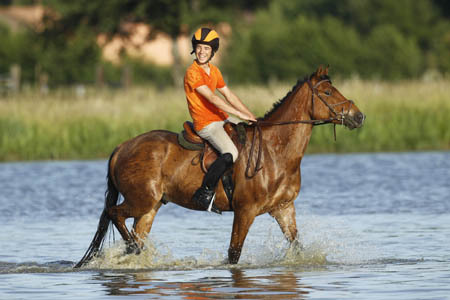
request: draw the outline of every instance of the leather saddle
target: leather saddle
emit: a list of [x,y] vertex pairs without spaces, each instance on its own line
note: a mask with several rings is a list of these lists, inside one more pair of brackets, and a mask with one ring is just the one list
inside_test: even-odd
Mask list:
[[[178,140],[181,146],[187,149],[192,150],[203,150],[200,156],[200,159],[202,170],[206,173],[210,165],[218,158],[219,154],[207,141],[203,139],[197,134],[193,128],[193,123],[189,121],[185,121],[183,125],[184,130],[182,132],[179,136]],[[224,128],[227,133],[230,137],[240,153],[242,149],[245,145],[246,139],[246,135],[244,125],[240,124],[234,124],[229,122],[225,122]]]

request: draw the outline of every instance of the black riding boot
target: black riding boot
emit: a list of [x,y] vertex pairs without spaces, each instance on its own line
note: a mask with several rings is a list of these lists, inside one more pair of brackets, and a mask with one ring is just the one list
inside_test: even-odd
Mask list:
[[218,182],[222,176],[233,164],[233,159],[231,153],[225,153],[218,158],[210,167],[203,180],[202,185],[193,195],[193,200],[206,210],[221,214],[221,211],[216,207],[214,203],[215,195],[215,190],[217,186]]

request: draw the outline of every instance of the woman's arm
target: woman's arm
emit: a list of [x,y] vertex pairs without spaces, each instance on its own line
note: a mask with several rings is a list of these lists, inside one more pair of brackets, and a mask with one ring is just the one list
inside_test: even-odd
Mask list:
[[226,86],[225,86],[221,88],[218,88],[219,91],[232,106],[237,110],[245,114],[249,118],[248,120],[252,121],[256,121],[256,117],[253,114],[245,105],[240,99],[237,95],[236,95]]
[[252,114],[248,114],[244,111],[239,110],[234,106],[229,103],[220,97],[216,95],[212,92],[208,86],[204,85],[201,86],[196,88],[196,91],[206,98],[209,101],[220,109],[226,112],[234,115],[243,120],[256,121]]

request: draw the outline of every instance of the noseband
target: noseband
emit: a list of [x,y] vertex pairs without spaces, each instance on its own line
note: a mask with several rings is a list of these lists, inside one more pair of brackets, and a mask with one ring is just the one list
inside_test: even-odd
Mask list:
[[[252,178],[262,169],[261,162],[262,140],[262,133],[261,126],[274,126],[278,125],[301,124],[322,125],[331,123],[334,121],[339,121],[343,126],[344,124],[345,116],[348,114],[354,102],[351,100],[347,100],[334,104],[330,104],[319,94],[318,87],[325,82],[332,82],[328,79],[322,79],[313,86],[309,78],[307,83],[312,93],[311,99],[312,103],[311,118],[314,114],[314,101],[316,96],[327,106],[332,115],[332,117],[325,119],[297,120],[281,122],[271,122],[259,120],[249,126],[254,126],[253,138],[245,174],[247,178]],[[250,166],[255,147],[257,132],[259,136],[259,144],[256,164],[252,174],[250,174]],[[346,103],[350,103],[349,107],[346,113],[344,113],[344,108],[342,108],[342,112],[336,112],[335,107]],[[336,127],[334,123],[334,138],[336,141]]]

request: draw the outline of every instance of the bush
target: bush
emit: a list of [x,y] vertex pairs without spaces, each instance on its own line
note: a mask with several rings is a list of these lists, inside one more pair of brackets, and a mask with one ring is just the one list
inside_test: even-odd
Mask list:
[[95,41],[95,37],[88,29],[81,26],[72,36],[56,35],[38,40],[39,48],[39,63],[41,70],[49,75],[49,85],[71,84],[75,82],[82,83],[94,83],[96,67],[100,59],[100,50]]
[[231,79],[240,82],[261,81],[266,82],[273,79],[282,80],[288,80],[297,79],[309,74],[322,64],[330,64],[343,75],[351,75],[357,71],[358,63],[362,57],[361,41],[355,30],[346,26],[340,21],[332,17],[328,17],[320,20],[299,16],[291,22],[286,20],[277,7],[273,7],[267,12],[262,12],[258,14],[254,23],[250,29],[240,34],[235,35],[224,62],[224,72],[231,74]]
[[173,85],[173,78],[171,72],[171,68],[158,66],[154,64],[135,59],[129,58],[125,60],[125,63],[131,70],[133,78],[133,83],[140,84],[151,83],[158,87],[164,88],[169,85]]
[[38,50],[34,43],[34,38],[33,33],[26,31],[20,31],[16,33],[11,32],[8,27],[4,26],[0,22],[0,74],[9,73],[10,67],[13,64],[17,64],[22,67],[21,71],[22,81],[29,82],[33,80],[35,75],[34,66],[37,59],[37,52]]
[[259,11],[251,23],[236,24],[231,44],[224,62],[224,72],[231,74],[231,79],[240,82],[266,82],[272,79],[285,80],[309,74],[320,64],[330,64],[339,76],[346,77],[356,74],[363,78],[399,79],[420,77],[427,69],[435,69],[444,73],[450,71],[450,48],[449,21],[441,18],[432,2],[401,0],[397,1],[383,0],[368,0],[364,1],[344,0],[338,3],[331,0],[273,0],[267,9]]
[[424,68],[424,62],[420,50],[415,42],[412,38],[406,38],[394,27],[390,25],[383,25],[375,28],[365,42],[366,52],[365,58],[361,62],[359,72],[365,77],[374,77],[388,79],[415,78],[419,76]]

